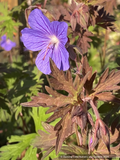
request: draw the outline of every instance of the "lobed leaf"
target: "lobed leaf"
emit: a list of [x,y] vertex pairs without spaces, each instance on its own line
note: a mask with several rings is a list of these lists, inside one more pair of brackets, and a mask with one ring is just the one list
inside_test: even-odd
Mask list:
[[83,54],[88,52],[88,48],[90,48],[90,46],[89,42],[90,42],[93,40],[89,38],[93,36],[92,32],[86,30],[82,30],[80,35],[77,41],[77,45],[81,48]]
[[41,130],[38,131],[38,132],[40,136],[36,136],[34,140],[33,139],[32,144],[33,146],[38,148],[42,148],[47,151],[47,149],[48,149],[55,146],[57,137],[56,136],[56,131],[53,129],[55,128],[50,125],[45,123],[43,123],[43,127],[49,131],[49,134]]
[[17,136],[12,136],[10,140],[9,139],[9,143],[20,142],[16,144],[11,144],[4,146],[0,148],[0,159],[3,160],[7,160],[9,159],[16,160],[27,147],[29,147],[32,140],[33,139],[35,138],[36,134],[27,134],[29,135]]
[[55,78],[50,79],[50,83],[51,82],[54,89],[63,90],[64,90],[71,94],[72,95],[76,95],[76,91],[74,87],[73,86],[72,80],[72,76],[69,70],[67,72],[65,76],[63,71],[59,71],[59,70],[56,66],[54,62],[50,59],[50,64],[52,73],[51,74],[52,78],[53,77]]
[[62,95],[62,93],[59,97],[53,98],[55,97],[50,97],[49,95],[42,93],[38,93],[38,96],[36,96],[32,97],[32,101],[30,102],[21,103],[22,106],[27,107],[37,107],[41,106],[46,107],[55,106],[60,107],[68,104],[73,103],[74,99],[74,98]]
[[73,126],[70,113],[67,113],[62,120],[61,127],[58,128],[61,128],[57,130],[59,130],[57,133],[57,137],[55,149],[56,151],[56,153],[57,155],[60,150],[62,146],[63,142],[65,139],[67,137],[72,134],[73,134],[74,130],[74,126]]
[[38,160],[37,155],[36,157],[37,152],[37,148],[33,148],[31,145],[27,151],[26,151],[25,155],[22,160],[29,160],[27,159],[31,160],[35,159],[33,160]]
[[[109,91],[118,90],[120,89],[120,86],[116,85],[120,82],[120,71],[117,71],[113,70],[109,75],[108,73],[108,69],[106,69],[100,78],[98,83],[94,89],[93,90],[94,92],[90,95],[94,97],[96,95],[100,96],[102,99],[102,94],[101,92]],[[114,97],[109,93],[103,93],[103,95],[107,94],[105,95],[109,94],[109,97],[108,100],[110,97],[111,101]]]
[[74,155],[74,154],[77,155],[83,155],[81,154],[85,155],[88,154],[88,151],[85,147],[77,146],[73,144],[67,144],[69,145],[62,146],[61,151],[67,154]]
[[117,9],[117,1],[115,0],[109,0],[111,1],[106,1],[106,3],[104,5],[105,11],[108,13],[113,13],[113,10],[114,8]]
[[[94,153],[97,153],[100,154],[98,153],[103,154],[107,154],[107,150],[106,146],[105,146],[103,141],[99,141],[101,142],[98,144],[98,147]],[[110,155],[114,157],[115,156],[119,156],[120,154],[120,150],[119,152],[120,147],[119,143],[116,147],[110,147],[111,153],[113,155]],[[116,129],[114,134],[111,134],[110,132],[110,144],[115,143],[119,136],[119,131]]]
[[120,99],[115,97],[111,92],[104,92],[102,93],[96,94],[95,97],[96,97],[100,100],[106,102],[112,102],[120,104]]
[[93,83],[96,77],[96,73],[95,71],[92,75],[92,67],[89,66],[88,61],[86,56],[83,57],[82,66],[83,64],[82,72],[84,76],[89,72],[88,78],[87,79],[84,85],[85,89],[86,89],[86,93],[87,95],[91,93],[93,87]]

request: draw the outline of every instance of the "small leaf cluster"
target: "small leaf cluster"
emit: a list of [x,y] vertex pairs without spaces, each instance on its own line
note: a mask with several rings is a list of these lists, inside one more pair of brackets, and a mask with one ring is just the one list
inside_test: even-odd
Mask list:
[[15,21],[12,17],[12,12],[9,10],[8,9],[7,3],[3,2],[0,2],[0,36],[3,36],[5,34],[8,36],[6,37],[12,40],[13,38],[13,34],[17,33],[17,27],[22,26],[22,23],[18,22],[20,21]]

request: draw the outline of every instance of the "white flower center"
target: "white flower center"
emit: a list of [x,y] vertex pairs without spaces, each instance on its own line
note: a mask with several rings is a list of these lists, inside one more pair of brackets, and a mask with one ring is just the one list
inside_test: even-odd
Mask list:
[[6,41],[7,44],[10,44],[11,41],[8,39]]
[[50,41],[48,45],[47,44],[47,48],[44,56],[43,59],[44,60],[46,56],[48,49],[50,49],[52,43],[52,47],[56,47],[57,48],[59,43],[59,39],[54,35],[53,35],[49,37],[50,39]]
[[54,44],[58,44],[59,43],[59,39],[54,35],[52,36],[51,37],[51,43]]

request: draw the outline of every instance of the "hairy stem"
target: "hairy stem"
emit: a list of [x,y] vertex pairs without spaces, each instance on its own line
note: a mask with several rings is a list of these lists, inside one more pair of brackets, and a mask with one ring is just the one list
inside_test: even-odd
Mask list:
[[105,65],[105,59],[106,53],[107,41],[108,37],[107,39],[108,36],[107,31],[106,29],[105,38],[103,50],[103,55],[102,68],[103,69]]

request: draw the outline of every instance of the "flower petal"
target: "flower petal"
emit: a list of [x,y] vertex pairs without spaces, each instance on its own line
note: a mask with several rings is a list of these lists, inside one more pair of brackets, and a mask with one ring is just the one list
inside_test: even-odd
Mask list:
[[1,37],[2,41],[6,41],[6,35],[4,35]]
[[59,69],[64,71],[68,70],[70,66],[69,63],[69,54],[65,47],[61,42],[58,46],[59,47],[55,47],[54,52],[52,56],[52,58]]
[[[46,51],[47,47],[46,50],[44,47],[42,50],[38,55],[36,59],[36,65],[39,70],[45,74],[50,74],[51,72],[49,58],[51,57],[52,59],[55,63],[58,68],[59,69],[64,71],[68,70],[70,66],[69,63],[69,54],[67,50],[66,49],[63,44],[61,44],[57,47],[51,48],[48,49],[47,54]],[[45,57],[45,58],[43,61],[44,55]],[[46,57],[45,54],[45,52],[46,53]]]
[[6,42],[4,47],[3,47],[6,51],[10,51],[12,48],[16,46],[16,43],[11,41],[8,45]]
[[34,51],[36,51],[40,50],[48,45],[50,39],[43,34],[42,32],[35,30],[27,28],[26,28],[21,31],[22,35],[21,39],[27,49]]
[[58,69],[60,70],[61,66],[61,53],[59,47],[58,45],[57,49],[55,46],[52,54],[52,58],[51,56],[52,59],[55,63]]
[[67,35],[68,26],[66,22],[62,22],[54,21],[52,22],[51,23],[51,29],[54,35],[55,33],[56,36],[64,46],[68,40]]
[[[43,50],[42,48],[42,52],[41,50],[37,57],[35,62],[38,69],[45,74],[50,74],[51,72],[49,59],[51,56],[53,51],[51,50],[53,49],[49,49],[46,55],[46,56],[45,55],[46,51],[45,47]],[[43,61],[44,55],[45,56],[45,58]]]
[[35,30],[38,30],[44,33],[44,34],[48,34],[51,33],[50,24],[50,23],[49,19],[45,16],[44,15],[40,9],[34,9],[30,14],[28,20],[28,22],[31,28]]
[[0,45],[4,50],[9,51],[14,47],[16,46],[16,43],[11,41],[12,40],[8,39],[6,41],[6,35],[5,35],[0,38],[2,38],[2,42],[1,40]]

